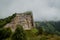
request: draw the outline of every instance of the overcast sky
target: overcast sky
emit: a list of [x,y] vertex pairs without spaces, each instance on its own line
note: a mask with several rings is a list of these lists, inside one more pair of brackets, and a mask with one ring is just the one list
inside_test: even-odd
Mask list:
[[52,21],[50,20],[59,21],[60,19],[60,0],[0,0],[0,18],[4,18],[9,16],[16,12],[17,13],[25,12],[28,11],[32,11],[35,22],[37,20],[42,21],[47,20]]

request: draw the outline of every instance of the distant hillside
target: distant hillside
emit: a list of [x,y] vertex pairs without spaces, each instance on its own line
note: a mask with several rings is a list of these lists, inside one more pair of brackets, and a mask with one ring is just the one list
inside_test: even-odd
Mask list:
[[47,22],[35,22],[37,30],[38,29],[41,27],[42,27],[43,31],[46,32],[51,33],[60,34],[59,31],[60,33],[60,24],[59,26],[60,22],[56,22],[51,21]]
[[13,14],[13,15],[3,19],[0,19],[0,28],[4,28],[2,27],[4,26],[8,23],[10,23],[12,19],[17,15],[15,14]]

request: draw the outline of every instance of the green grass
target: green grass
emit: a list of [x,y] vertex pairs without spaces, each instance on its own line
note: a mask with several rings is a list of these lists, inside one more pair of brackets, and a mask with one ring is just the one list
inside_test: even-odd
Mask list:
[[60,36],[53,34],[55,35],[48,34],[47,36],[43,34],[41,35],[35,35],[31,30],[27,30],[26,33],[27,36],[27,40],[60,40]]

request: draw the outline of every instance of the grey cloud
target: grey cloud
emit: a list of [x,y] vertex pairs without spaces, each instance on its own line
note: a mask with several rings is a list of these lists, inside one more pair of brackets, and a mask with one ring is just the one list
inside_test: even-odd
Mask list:
[[16,12],[19,13],[27,11],[32,11],[33,13],[34,20],[44,21],[45,20],[49,21],[53,20],[56,21],[60,20],[60,0],[8,0],[4,1],[6,0],[2,1],[0,0],[0,11],[1,15],[0,13],[0,18],[3,18],[8,16],[11,15]]

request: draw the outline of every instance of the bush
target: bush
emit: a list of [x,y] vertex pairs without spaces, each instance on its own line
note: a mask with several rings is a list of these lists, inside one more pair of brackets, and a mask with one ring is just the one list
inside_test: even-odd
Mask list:
[[38,31],[38,35],[42,35],[43,34],[43,30],[42,27],[39,27]]
[[0,29],[0,40],[4,40],[10,37],[12,33],[11,29],[9,28],[3,28],[5,29]]
[[12,36],[12,40],[27,40],[26,37],[25,33],[22,27],[23,26],[18,25],[16,29],[14,34]]
[[37,35],[38,31],[36,28],[34,28],[30,31],[35,35]]
[[47,38],[45,37],[41,37],[40,40],[47,40]]

